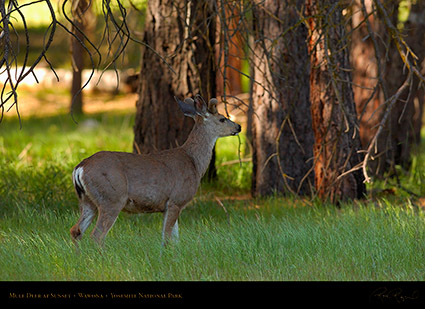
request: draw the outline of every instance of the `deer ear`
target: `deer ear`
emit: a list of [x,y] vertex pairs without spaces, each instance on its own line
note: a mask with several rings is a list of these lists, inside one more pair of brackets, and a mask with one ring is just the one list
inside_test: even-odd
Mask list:
[[208,109],[211,114],[215,114],[219,113],[217,111],[217,107],[216,107],[218,102],[216,98],[212,98],[212,100],[211,98],[208,104]]
[[184,114],[184,115],[189,117],[196,118],[197,111],[196,110],[194,106],[194,102],[192,99],[188,98],[185,99],[184,102],[180,100],[176,97],[174,97],[180,108]]
[[207,107],[206,103],[202,97],[198,94],[196,94],[194,99],[195,101],[195,107],[196,111],[199,115],[203,117],[206,116],[207,111]]

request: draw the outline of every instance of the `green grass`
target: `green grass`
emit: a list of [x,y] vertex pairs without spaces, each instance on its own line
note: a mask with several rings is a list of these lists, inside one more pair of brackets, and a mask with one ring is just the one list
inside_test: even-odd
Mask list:
[[[21,131],[17,119],[5,119],[0,128],[0,280],[9,280],[425,280],[425,215],[415,201],[404,194],[383,197],[359,203],[347,203],[338,208],[318,202],[294,197],[275,197],[260,199],[227,199],[231,195],[246,195],[249,191],[251,163],[246,163],[220,166],[224,162],[238,159],[239,140],[234,137],[221,139],[217,145],[218,182],[214,184],[203,184],[194,200],[183,212],[179,220],[180,242],[163,249],[161,245],[162,214],[131,215],[122,213],[106,239],[104,247],[100,248],[88,237],[84,238],[77,253],[70,239],[69,229],[78,219],[78,207],[70,176],[73,168],[80,160],[101,149],[130,151],[133,138],[132,127],[134,119],[133,114],[115,113],[93,115],[99,125],[92,127],[84,126],[84,119],[77,125],[66,115],[42,118],[24,119]],[[415,170],[401,178],[402,184],[418,194],[423,192],[421,181],[425,175],[423,154],[419,153],[415,158]],[[244,136],[241,140],[241,155],[244,155]],[[215,197],[219,198],[225,207],[220,206]]]

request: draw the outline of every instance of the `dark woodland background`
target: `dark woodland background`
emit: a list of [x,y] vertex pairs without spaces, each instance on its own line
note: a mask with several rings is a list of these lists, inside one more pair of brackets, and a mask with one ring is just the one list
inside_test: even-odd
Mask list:
[[[206,98],[218,97],[226,114],[239,109],[246,117],[246,135],[252,154],[252,194],[257,197],[277,193],[315,196],[334,203],[342,200],[362,198],[366,192],[365,183],[384,177],[396,177],[400,170],[409,170],[412,150],[420,143],[424,97],[425,1],[384,1],[376,0],[312,1],[306,0],[266,1],[94,1],[80,0],[20,2],[12,0],[0,4],[3,88],[1,98],[2,113],[16,111],[19,115],[18,87],[26,78],[37,75],[37,67],[49,67],[53,76],[57,67],[69,67],[72,71],[70,110],[75,117],[84,112],[84,88],[95,82],[94,73],[112,70],[137,94],[133,152],[149,152],[182,145],[191,129],[193,123],[179,112],[173,98],[192,96],[199,93]],[[28,8],[44,6],[46,26],[32,27]],[[216,175],[213,159],[207,178],[214,179]],[[93,73],[86,80],[81,76],[85,68]],[[130,69],[131,73],[124,76],[117,73]]]

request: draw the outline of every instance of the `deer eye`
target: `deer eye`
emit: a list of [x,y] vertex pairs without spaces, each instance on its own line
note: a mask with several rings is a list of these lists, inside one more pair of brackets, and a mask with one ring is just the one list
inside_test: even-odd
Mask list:
[[219,119],[220,122],[224,123],[226,119],[227,118],[223,118]]

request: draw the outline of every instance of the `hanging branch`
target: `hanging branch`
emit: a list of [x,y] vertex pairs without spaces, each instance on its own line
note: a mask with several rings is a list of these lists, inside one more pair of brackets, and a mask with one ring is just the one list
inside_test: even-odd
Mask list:
[[[396,103],[399,99],[407,90],[411,91],[414,75],[423,83],[425,79],[420,72],[417,62],[418,58],[407,44],[399,30],[393,24],[386,10],[383,6],[380,0],[373,0],[376,6],[376,10],[372,10],[372,12],[367,12],[365,1],[361,0],[361,8],[368,31],[368,34],[372,41],[375,52],[376,61],[378,69],[377,72],[377,83],[365,105],[371,101],[379,86],[382,90],[384,95],[384,102],[381,104],[386,108],[382,113],[376,132],[372,138],[366,150],[364,150],[364,160],[350,170],[339,176],[339,178],[359,169],[362,169],[365,180],[368,184],[372,180],[367,171],[369,160],[373,159],[373,155],[376,151],[378,140],[383,131],[386,126],[391,113]],[[383,26],[388,31],[390,40],[393,41],[408,73],[404,81],[394,94],[390,96],[383,78],[383,69],[378,56],[382,54],[376,39],[376,36],[369,21],[369,17],[379,12]],[[362,117],[366,108],[362,110]],[[386,46],[388,52],[389,42]],[[408,95],[410,96],[410,91]],[[406,105],[408,100],[406,100]]]
[[[117,75],[117,88],[119,80],[116,62],[123,54],[130,40],[142,45],[147,46],[132,36],[127,21],[127,11],[120,0],[113,2],[109,0],[101,0],[102,11],[105,22],[105,27],[99,43],[95,44],[73,21],[73,17],[69,17],[68,5],[73,5],[72,1],[64,0],[61,6],[61,12],[67,24],[59,21],[52,4],[50,0],[36,0],[20,5],[17,0],[0,1],[0,45],[1,49],[0,74],[5,76],[0,94],[0,122],[3,120],[4,112],[10,111],[14,106],[20,122],[20,115],[18,105],[18,86],[31,73],[38,83],[35,69],[44,59],[59,82],[59,78],[47,57],[47,53],[53,41],[58,26],[81,45],[89,57],[91,65],[91,73],[79,91],[81,92],[90,82],[94,76],[95,70],[102,69],[102,73],[98,82],[102,79],[103,72],[109,68],[113,67]],[[45,31],[43,48],[35,60],[29,63],[30,38],[29,31],[30,25],[28,24],[22,9],[37,4],[43,4],[47,6],[51,22]],[[22,23],[25,40],[25,46],[20,46],[18,32],[15,26],[18,22]],[[107,44],[108,52],[105,65],[100,50],[103,44]],[[18,64],[18,56],[23,53],[23,62]],[[113,10],[113,4],[117,6],[117,10]],[[94,2],[90,0],[89,6]],[[72,9],[70,14],[74,14]]]
[[[425,79],[420,72],[417,62],[418,58],[407,44],[401,34],[393,24],[380,0],[374,0],[374,1],[382,17],[383,23],[390,35],[405,66],[408,71],[408,75],[403,83],[393,95],[385,100],[383,104],[386,108],[383,114],[377,130],[370,143],[365,153],[364,161],[361,166],[365,178],[365,182],[370,182],[371,180],[367,172],[367,167],[369,160],[372,156],[372,152],[377,145],[378,138],[382,131],[395,104],[399,98],[407,89],[411,87],[414,75],[424,84]],[[381,71],[379,71],[379,84],[383,87],[384,93],[388,93],[382,80]],[[366,12],[364,1],[362,1],[363,11]],[[375,49],[377,45],[374,40]],[[369,30],[371,26],[368,24]]]
[[[15,0],[9,0],[7,8],[6,1],[0,1],[1,27],[1,33],[0,37],[2,49],[2,57],[0,61],[0,69],[2,74],[6,73],[6,78],[4,82],[0,96],[0,105],[1,109],[0,122],[2,121],[5,109],[5,105],[11,100],[13,101],[7,110],[8,111],[14,106],[20,120],[18,105],[18,98],[17,89],[20,82],[30,74],[31,74],[38,80],[33,69],[38,65],[42,59],[46,60],[55,75],[57,76],[46,57],[46,53],[52,43],[56,28],[56,16],[52,6],[49,0],[41,0],[31,2],[21,5]],[[21,11],[23,7],[44,2],[47,4],[52,21],[45,33],[48,39],[39,55],[30,66],[26,71],[29,52],[30,40],[28,32],[28,26],[24,15]],[[11,13],[18,13],[18,17],[14,16],[14,21],[20,18],[24,26],[26,42],[24,60],[19,74],[18,72],[18,63],[17,59],[19,52],[18,34],[11,20]],[[12,35],[10,30],[13,30],[15,37],[15,47],[12,42]],[[15,69],[15,76],[12,74]]]

